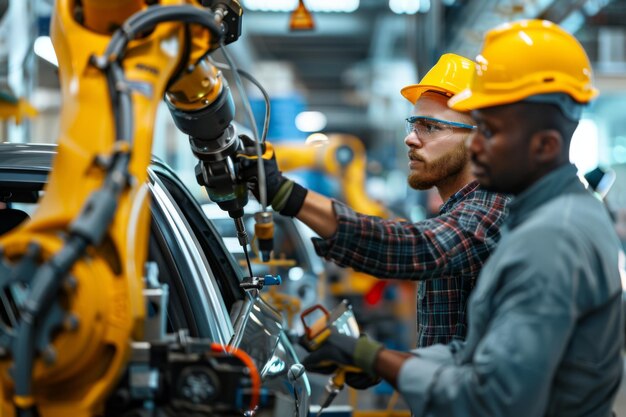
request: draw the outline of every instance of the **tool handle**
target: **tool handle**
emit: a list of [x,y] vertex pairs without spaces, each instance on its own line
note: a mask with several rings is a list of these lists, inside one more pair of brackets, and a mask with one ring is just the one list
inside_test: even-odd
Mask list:
[[[305,333],[306,337],[310,340],[314,339],[320,333],[327,327],[330,314],[327,309],[320,304],[318,304],[308,308],[301,313],[301,319]],[[316,320],[313,324],[309,326],[306,321],[306,317],[312,313],[320,309],[324,316],[323,320]]]
[[352,366],[342,366],[337,369],[331,378],[332,382],[337,389],[342,389],[345,384],[346,376],[348,372],[358,373],[362,373],[364,371],[358,367]]

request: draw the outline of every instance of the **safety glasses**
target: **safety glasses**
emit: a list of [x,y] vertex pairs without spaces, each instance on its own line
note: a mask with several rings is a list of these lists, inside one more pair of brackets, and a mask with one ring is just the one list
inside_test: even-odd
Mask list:
[[462,129],[473,130],[477,128],[476,126],[462,123],[449,121],[423,116],[412,116],[406,119],[406,131],[407,135],[414,131],[421,141],[432,141],[446,138],[454,133],[454,129]]

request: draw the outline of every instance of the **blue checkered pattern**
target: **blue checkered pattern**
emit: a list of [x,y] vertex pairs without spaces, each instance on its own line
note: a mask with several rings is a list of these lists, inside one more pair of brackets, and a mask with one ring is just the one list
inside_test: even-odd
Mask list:
[[335,201],[333,205],[338,221],[338,229],[335,235],[327,240],[316,238],[312,240],[319,255],[344,267],[349,267],[382,278],[393,279],[418,280],[417,320],[418,326],[418,346],[423,347],[438,343],[446,344],[455,339],[464,340],[467,329],[466,313],[469,296],[482,266],[500,238],[500,227],[504,219],[509,198],[503,195],[482,190],[476,182],[471,182],[456,193],[442,206],[438,217],[413,223],[407,221],[389,220],[359,214],[343,204]]

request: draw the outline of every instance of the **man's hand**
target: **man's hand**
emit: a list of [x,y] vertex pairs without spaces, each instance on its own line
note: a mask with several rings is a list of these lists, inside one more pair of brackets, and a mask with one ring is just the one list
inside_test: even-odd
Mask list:
[[[244,146],[243,152],[238,155],[240,169],[239,174],[241,178],[249,183],[249,187],[257,200],[260,200],[258,181],[258,158],[254,141],[247,136],[241,134],[240,138]],[[271,143],[267,142],[260,145],[263,154],[262,159],[265,170],[265,182],[266,186],[268,203],[272,201],[282,184],[289,180],[282,175],[277,165],[274,151]]]
[[[379,381],[378,377],[373,372],[376,356],[381,349],[383,349],[383,345],[363,335],[357,339],[333,331],[321,346],[304,359],[302,363],[308,371],[319,373],[332,373],[339,367],[353,366],[363,370],[364,374],[351,372],[347,374],[346,381],[349,385],[362,389],[375,384]],[[370,381],[365,381],[365,377],[369,377]]]
[[328,374],[333,373],[338,367],[347,366],[356,366],[354,362],[354,353],[358,339],[353,337],[347,336],[333,331],[331,334],[318,349],[310,353],[302,362],[306,369],[311,372]]
[[382,378],[378,376],[373,377],[369,375],[364,372],[347,372],[345,377],[345,381],[347,385],[355,389],[364,390],[372,386],[379,384],[382,380]]
[[[301,208],[306,196],[307,190],[296,183],[283,176],[277,165],[275,154],[271,143],[266,141],[262,146],[262,158],[265,174],[265,184],[267,196],[267,203],[277,211],[284,215],[291,216],[295,216]],[[244,147],[243,151],[237,155],[240,168],[239,173],[239,177],[248,183],[250,189],[257,200],[260,200],[259,182],[258,175],[258,158],[254,141],[245,135],[240,136]]]

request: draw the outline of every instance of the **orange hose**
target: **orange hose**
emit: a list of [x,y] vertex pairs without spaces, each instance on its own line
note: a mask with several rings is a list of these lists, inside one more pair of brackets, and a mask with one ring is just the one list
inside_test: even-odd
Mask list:
[[257,368],[251,357],[244,351],[233,347],[215,343],[211,343],[211,350],[214,352],[223,353],[225,352],[238,358],[243,363],[244,363],[249,370],[252,383],[252,393],[249,408],[250,411],[255,411],[259,404],[261,385],[261,379]]

